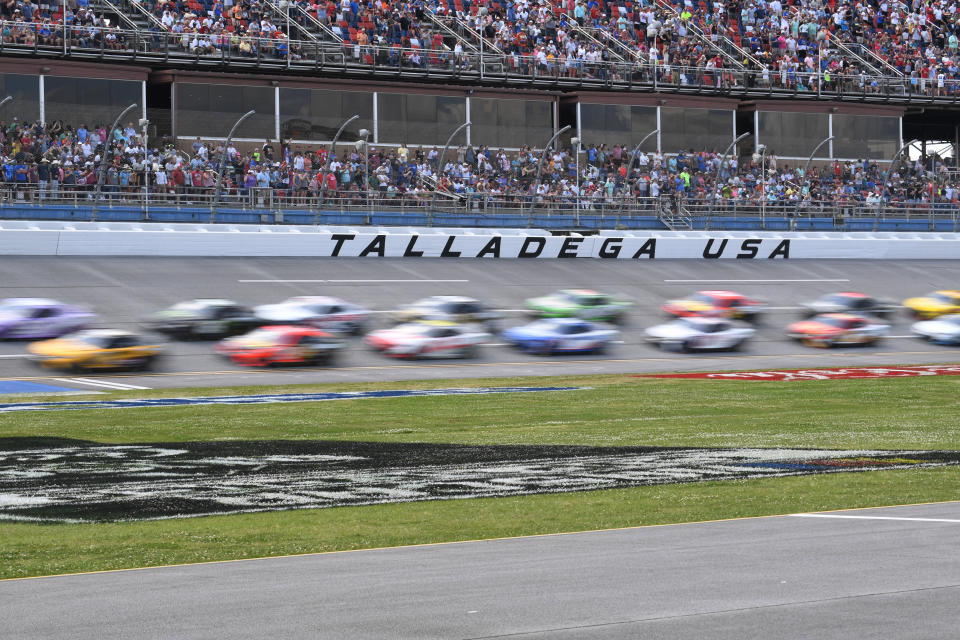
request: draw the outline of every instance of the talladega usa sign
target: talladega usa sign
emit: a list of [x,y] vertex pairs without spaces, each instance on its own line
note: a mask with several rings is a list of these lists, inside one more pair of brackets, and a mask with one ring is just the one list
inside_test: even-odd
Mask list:
[[654,259],[658,257],[658,242],[661,247],[659,258],[693,258],[786,259],[790,257],[791,239],[781,238],[732,240],[728,238],[685,239],[648,237],[518,236],[445,236],[442,241],[432,236],[413,235],[397,237],[386,234],[379,234],[371,237],[348,233],[330,235],[332,245],[330,256],[373,257],[506,258],[526,259],[543,258]]
[[554,236],[540,229],[370,228],[259,225],[131,223],[42,223],[4,220],[0,224],[0,255],[117,255],[140,256],[289,256],[352,258],[529,259],[586,258],[628,260],[677,259],[729,259],[754,260],[809,259],[960,259],[960,234],[948,233],[899,234],[889,233],[698,231],[606,231],[594,236]]

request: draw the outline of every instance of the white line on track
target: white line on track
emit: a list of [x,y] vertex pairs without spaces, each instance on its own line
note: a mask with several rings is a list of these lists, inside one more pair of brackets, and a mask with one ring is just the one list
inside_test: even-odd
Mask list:
[[662,282],[669,283],[764,283],[800,283],[823,282],[850,282],[850,279],[666,279]]
[[122,383],[110,382],[86,378],[55,378],[53,379],[61,382],[70,383],[93,386],[117,390],[145,390],[150,387],[139,386]]
[[3,355],[0,355],[0,359],[28,359],[32,357],[31,354],[7,354]]
[[841,515],[837,514],[789,514],[793,517],[814,518],[846,519],[875,520],[906,521],[929,522],[960,523],[960,519],[930,518],[906,517],[877,516]]
[[373,283],[400,284],[398,283],[466,283],[471,281],[465,279],[239,279],[237,283],[268,283],[272,284],[283,283],[333,283],[350,284]]

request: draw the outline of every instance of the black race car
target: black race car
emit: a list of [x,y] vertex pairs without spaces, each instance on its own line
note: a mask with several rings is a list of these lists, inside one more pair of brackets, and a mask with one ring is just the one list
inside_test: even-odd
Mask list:
[[150,329],[180,339],[216,339],[245,333],[262,324],[250,308],[229,300],[217,299],[197,299],[178,303],[153,315],[148,319],[147,324]]
[[817,300],[801,303],[801,314],[805,317],[811,317],[819,314],[830,313],[842,313],[869,314],[879,317],[885,317],[890,314],[897,308],[893,302],[878,299],[862,293],[854,292],[839,292],[825,295]]

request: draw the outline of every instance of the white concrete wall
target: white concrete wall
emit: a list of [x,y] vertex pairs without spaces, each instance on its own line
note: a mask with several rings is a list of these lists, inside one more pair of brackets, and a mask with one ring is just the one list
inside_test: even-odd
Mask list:
[[606,232],[597,236],[555,237],[540,229],[466,229],[220,225],[3,221],[0,225],[0,255],[231,256],[391,257],[504,258],[697,259],[707,258],[730,259],[955,259],[960,258],[960,234],[916,233],[734,232]]

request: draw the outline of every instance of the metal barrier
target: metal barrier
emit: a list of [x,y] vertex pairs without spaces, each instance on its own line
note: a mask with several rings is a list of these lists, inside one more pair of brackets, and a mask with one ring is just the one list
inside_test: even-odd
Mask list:
[[[328,214],[355,214],[360,222],[371,223],[376,216],[413,216],[423,220],[417,224],[433,225],[435,218],[496,221],[504,226],[542,224],[572,228],[657,228],[676,230],[732,228],[786,230],[816,229],[827,230],[877,230],[895,221],[916,230],[960,231],[960,204],[952,202],[914,203],[893,201],[882,203],[850,202],[762,202],[744,199],[679,199],[674,196],[651,198],[594,195],[581,197],[519,193],[511,195],[476,193],[448,194],[442,199],[433,199],[433,192],[403,193],[381,190],[374,191],[342,190],[325,195],[321,208],[318,192],[306,190],[225,187],[216,206],[213,199],[213,188],[158,186],[121,187],[105,185],[97,208],[104,218],[115,208],[144,221],[155,220],[157,215],[183,211],[215,213],[219,211],[270,216],[271,221],[283,222],[285,213],[301,225],[305,217],[320,210]],[[45,218],[69,208],[80,219],[91,219],[95,195],[93,186],[24,183],[0,183],[0,217]]]
[[350,75],[407,78],[443,77],[509,84],[523,83],[541,86],[588,86],[629,90],[642,90],[804,98],[827,97],[862,101],[901,102],[922,97],[925,101],[956,102],[960,96],[960,84],[953,82],[941,90],[932,82],[894,76],[843,75],[721,68],[689,67],[651,63],[645,60],[631,62],[597,61],[469,51],[454,55],[453,51],[394,46],[389,47],[308,40],[262,38],[227,33],[203,36],[111,27],[61,27],[26,22],[0,21],[0,55],[26,55],[110,61],[135,61],[192,68],[227,67],[274,70],[283,68],[308,72],[330,71]]

